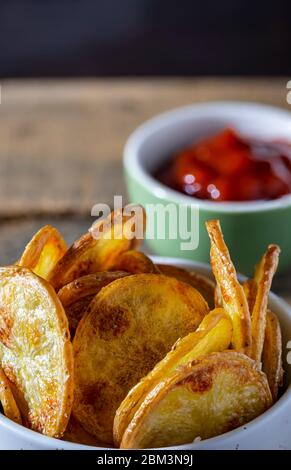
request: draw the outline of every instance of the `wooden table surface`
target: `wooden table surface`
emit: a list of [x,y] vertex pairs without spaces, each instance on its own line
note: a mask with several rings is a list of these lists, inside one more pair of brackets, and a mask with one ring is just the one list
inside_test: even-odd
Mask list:
[[[36,229],[46,222],[52,222],[61,228],[70,243],[91,224],[90,209],[96,202],[113,203],[113,194],[126,195],[122,175],[122,152],[126,139],[136,126],[156,114],[177,106],[213,100],[232,100],[255,101],[291,109],[286,100],[288,78],[236,78],[162,79],[122,79],[43,81],[1,81],[0,130],[0,227],[1,264],[9,263],[17,259],[22,246]],[[278,277],[274,287],[280,294],[289,297],[291,273]]]

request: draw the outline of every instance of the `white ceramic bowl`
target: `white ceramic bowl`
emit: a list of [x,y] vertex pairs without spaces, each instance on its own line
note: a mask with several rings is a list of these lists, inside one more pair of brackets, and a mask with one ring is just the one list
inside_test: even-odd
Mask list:
[[[249,423],[225,434],[193,444],[168,448],[173,449],[197,450],[202,449],[210,450],[217,449],[221,450],[242,449],[291,449],[291,365],[286,362],[288,350],[287,343],[291,338],[291,307],[271,292],[270,297],[270,308],[278,315],[283,333],[283,356],[285,373],[285,391],[279,400],[266,412]],[[21,449],[30,450],[52,450],[59,449],[68,450],[105,449],[76,444],[46,437],[17,424],[0,414],[0,449],[17,450]],[[211,277],[211,269],[209,265],[174,258],[152,257],[156,263],[172,264],[187,269],[191,269]]]

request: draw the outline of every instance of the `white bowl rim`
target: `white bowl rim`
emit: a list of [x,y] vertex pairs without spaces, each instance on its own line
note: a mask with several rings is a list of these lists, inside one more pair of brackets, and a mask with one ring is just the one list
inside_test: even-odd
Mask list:
[[160,182],[144,169],[137,158],[140,145],[155,131],[183,119],[191,118],[194,114],[196,115],[201,112],[210,112],[223,113],[224,111],[237,113],[245,112],[256,113],[267,113],[272,114],[274,118],[281,119],[286,119],[286,124],[289,120],[291,129],[291,112],[282,108],[253,102],[241,101],[210,101],[180,107],[164,112],[146,121],[134,130],[128,139],[125,145],[123,155],[124,169],[138,181],[141,186],[146,186],[151,189],[155,196],[160,199],[167,199],[177,203],[190,206],[197,206],[202,209],[220,213],[246,213],[280,209],[291,206],[291,194],[273,200],[267,201],[229,202],[218,202],[199,199],[191,196],[185,195],[167,186]]
[[[115,448],[98,447],[75,443],[45,436],[16,423],[6,417],[0,413],[0,428],[3,427],[17,435],[31,439],[30,441],[39,445],[43,444],[46,448],[54,449],[73,450],[119,450]],[[272,420],[274,413],[288,401],[290,402],[288,406],[291,407],[291,381],[286,390],[276,403],[268,410],[261,415],[246,424],[226,433],[214,437],[203,441],[202,442],[209,442],[213,443],[221,441],[240,433],[247,428],[254,428],[263,420],[268,421]],[[185,259],[159,256],[150,256],[155,263],[171,264],[189,269],[197,269],[205,272],[211,275],[211,268],[209,264]],[[290,316],[291,323],[291,307],[283,300],[275,294],[271,292],[269,297],[271,301],[281,308],[287,316]],[[179,449],[189,449],[193,450],[201,444],[201,442],[195,443],[185,443],[184,445],[168,447],[163,448],[168,450]],[[238,275],[243,281],[246,276]]]

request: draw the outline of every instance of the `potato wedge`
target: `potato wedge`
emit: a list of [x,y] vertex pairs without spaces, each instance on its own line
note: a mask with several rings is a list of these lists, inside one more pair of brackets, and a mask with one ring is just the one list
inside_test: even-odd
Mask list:
[[255,272],[254,279],[256,291],[255,299],[252,311],[251,310],[252,320],[252,352],[251,357],[259,364],[261,364],[261,358],[263,349],[265,333],[268,298],[271,286],[272,280],[277,268],[280,251],[280,248],[276,245],[269,245],[266,252],[257,266]]
[[216,284],[214,294],[214,302],[215,308],[222,308],[223,302],[222,300],[220,288],[218,284]]
[[199,357],[227,349],[230,343],[232,335],[232,322],[228,314],[222,309],[215,309],[205,316],[196,331],[189,334],[176,342],[172,349],[154,368],[146,377],[142,378],[138,384],[131,390],[121,404],[116,413],[114,421],[114,441],[116,446],[120,445],[124,433],[130,422],[146,397],[156,386],[172,372],[180,366],[188,363]]
[[86,314],[79,323],[73,343],[75,360],[75,396],[73,408],[73,414],[87,431],[103,442],[110,444],[113,442],[113,423],[115,412],[130,389],[160,361],[178,339],[195,330],[209,310],[206,302],[200,294],[192,287],[175,279],[158,274],[138,274],[128,276],[114,281],[102,289],[92,301]]
[[96,438],[87,432],[73,416],[71,416],[65,432],[62,439],[65,441],[86,445],[98,447],[105,447],[104,443],[99,442]]
[[243,288],[238,282],[236,272],[230,257],[228,249],[224,241],[219,221],[217,220],[211,220],[206,223],[207,230],[211,241],[210,258],[213,273],[219,286],[224,309],[228,312],[232,319],[233,323],[233,337],[232,342],[235,349],[248,355],[251,355],[251,342],[252,338],[251,331],[251,319],[246,297]]
[[46,225],[38,231],[27,245],[20,259],[16,264],[23,267],[31,269],[34,273],[47,280],[56,264],[63,256],[67,250],[67,246],[63,238],[56,228],[49,225]]
[[111,271],[123,271],[135,274],[146,273],[160,273],[160,272],[156,265],[142,252],[130,250],[123,253],[117,258],[115,262],[111,267]]
[[32,429],[49,436],[61,437],[66,427],[70,414],[73,395],[73,366],[72,347],[69,337],[68,322],[63,308],[53,288],[44,280],[25,268],[15,266],[0,268],[0,364],[5,374],[17,391],[19,397],[15,397],[16,401],[20,404],[19,396],[25,405],[20,411],[27,414],[23,417],[25,423]]
[[257,290],[255,281],[252,279],[247,279],[243,284],[243,288],[246,296],[249,308],[250,314],[252,314],[255,302]]
[[[111,213],[108,218],[94,224],[94,228],[74,243],[59,261],[53,271],[49,279],[51,283],[57,291],[63,286],[84,275],[110,270],[120,255],[126,251],[136,247],[139,241],[132,237],[134,230],[134,225],[131,224],[131,217],[126,215],[120,210]],[[143,219],[140,223],[145,228],[145,212],[141,212]],[[100,232],[100,237],[96,239],[94,233],[98,232],[98,227]]]
[[266,374],[274,402],[277,399],[279,387],[283,384],[282,350],[282,338],[280,324],[276,315],[269,310],[267,312],[264,344],[262,356],[262,369]]
[[59,290],[58,296],[66,312],[68,318],[71,337],[72,339],[74,337],[77,326],[80,320],[85,313],[91,301],[100,290],[111,282],[115,280],[128,275],[128,273],[117,271],[115,272],[105,272],[87,275],[77,279],[68,284]]
[[192,271],[187,271],[187,270],[170,265],[158,264],[157,267],[161,272],[163,274],[168,276],[173,277],[181,281],[189,284],[200,292],[207,302],[210,308],[214,308],[214,293],[215,285],[213,281],[207,277],[199,273]]
[[231,430],[250,421],[262,413],[272,405],[272,399],[265,374],[259,371],[255,362],[243,354],[232,351],[226,351],[211,354],[180,368],[163,381],[147,396],[124,433],[121,444],[122,449],[161,447],[190,443],[196,438],[206,439]]
[[22,424],[21,414],[15,400],[8,380],[0,366],[0,402],[3,408],[3,411],[6,417],[19,424]]

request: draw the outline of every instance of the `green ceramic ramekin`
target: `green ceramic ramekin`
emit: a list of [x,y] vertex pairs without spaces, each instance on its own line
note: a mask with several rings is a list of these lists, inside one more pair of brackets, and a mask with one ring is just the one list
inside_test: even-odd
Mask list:
[[[188,250],[181,249],[181,238],[171,236],[169,222],[163,239],[158,235],[156,227],[151,226],[152,236],[147,241],[150,249],[156,254],[191,259],[196,261],[209,262],[209,241],[205,226],[205,220],[216,218],[220,219],[224,235],[236,267],[240,272],[249,275],[269,243],[277,243],[281,248],[279,269],[283,270],[291,265],[291,195],[272,201],[238,202],[216,202],[199,200],[172,190],[155,179],[152,174],[157,167],[175,152],[201,138],[214,133],[226,127],[235,128],[241,135],[251,138],[257,138],[266,141],[282,140],[291,142],[291,113],[277,108],[252,103],[234,102],[214,102],[189,106],[170,111],[148,121],[137,129],[129,138],[124,151],[124,171],[130,202],[143,204],[146,208],[158,204],[166,205],[171,204],[188,206],[188,220],[197,221],[196,234],[200,236],[195,248]],[[197,208],[200,214],[197,219]]]

